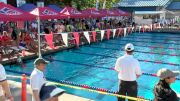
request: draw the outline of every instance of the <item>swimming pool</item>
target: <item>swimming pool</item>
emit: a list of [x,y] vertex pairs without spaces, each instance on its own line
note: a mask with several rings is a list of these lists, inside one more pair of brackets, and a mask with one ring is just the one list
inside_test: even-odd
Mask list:
[[[180,70],[180,42],[179,44],[180,39],[180,35],[167,33],[168,34],[160,33],[135,33],[130,35],[123,38],[118,38],[110,40],[83,46],[79,49],[75,49],[65,50],[61,52],[50,55],[56,60],[48,64],[47,68],[45,72],[46,77],[58,80],[64,80],[74,82],[80,84],[85,84],[91,86],[103,88],[114,91],[118,90],[118,77],[116,72],[112,70],[108,70],[107,68],[113,68],[117,58],[124,54],[123,48],[125,44],[130,42],[135,45],[135,50],[134,57],[140,60],[140,64],[143,72],[155,74],[159,69],[164,67],[173,70]],[[157,83],[158,79],[157,77],[147,76],[148,75],[143,75],[138,79],[139,89],[138,95],[148,99],[153,99],[153,95],[152,91],[155,84]],[[63,87],[69,93],[88,98],[92,99],[96,101],[117,101],[116,97],[114,97],[107,95],[103,95],[95,93]],[[6,70],[21,71],[19,72],[31,73],[33,69],[33,60],[26,61],[26,68],[21,68],[17,66],[13,65],[11,69],[9,66],[5,66]],[[180,82],[180,80],[178,80],[171,86],[176,92],[180,93],[180,89],[178,89]],[[8,74],[12,74],[10,71]],[[180,76],[177,77],[180,78]]]

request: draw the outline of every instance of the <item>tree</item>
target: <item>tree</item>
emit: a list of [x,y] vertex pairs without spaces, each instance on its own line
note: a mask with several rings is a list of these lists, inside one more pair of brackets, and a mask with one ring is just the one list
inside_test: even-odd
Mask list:
[[[45,5],[55,3],[53,4],[57,4],[61,6],[61,7],[68,6],[72,6],[82,10],[83,9],[95,7],[94,8],[96,7],[96,0],[27,0],[28,3],[36,3],[38,1],[45,1]],[[107,8],[112,8],[114,4],[118,3],[118,2],[122,0],[99,0],[99,8],[102,9],[104,3],[104,7]]]

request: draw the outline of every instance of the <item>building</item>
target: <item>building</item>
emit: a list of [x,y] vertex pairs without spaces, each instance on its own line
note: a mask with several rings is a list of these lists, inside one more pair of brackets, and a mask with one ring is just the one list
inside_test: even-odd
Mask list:
[[122,1],[116,4],[115,7],[116,7],[122,10],[127,11],[131,13],[132,13],[133,16],[132,16],[135,20],[136,23],[141,24],[145,22],[148,24],[149,24],[160,21],[159,19],[165,19],[166,17],[166,13],[168,13],[168,15],[170,15],[174,13],[170,11],[168,12],[167,12],[166,7],[167,7],[171,4],[172,0],[122,0]]
[[180,15],[180,0],[178,1],[174,1],[169,4],[166,8],[168,10],[174,12],[176,16]]

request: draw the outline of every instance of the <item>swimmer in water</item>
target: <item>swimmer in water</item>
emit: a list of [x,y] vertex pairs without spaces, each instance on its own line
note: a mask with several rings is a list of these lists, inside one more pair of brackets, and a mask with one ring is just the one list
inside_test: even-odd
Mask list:
[[25,67],[25,64],[24,64],[22,59],[19,54],[18,56],[17,54],[17,59],[16,63],[22,67]]
[[48,59],[48,61],[53,62],[54,60],[52,56],[49,56]]

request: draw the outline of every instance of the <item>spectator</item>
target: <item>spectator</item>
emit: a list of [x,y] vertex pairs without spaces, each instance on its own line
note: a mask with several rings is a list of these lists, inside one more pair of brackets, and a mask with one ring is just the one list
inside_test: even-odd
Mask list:
[[170,85],[175,82],[176,78],[174,78],[180,74],[180,72],[178,71],[170,71],[169,69],[163,68],[161,69],[157,72],[157,76],[161,78],[160,79],[159,82],[155,85],[154,89],[155,101],[179,101],[176,93],[171,89]]
[[[125,48],[126,54],[123,56],[117,59],[115,66],[115,70],[119,73],[118,76],[118,77],[120,81],[119,89],[119,93],[120,95],[124,95],[128,94],[126,95],[133,97],[137,97],[137,94],[138,92],[136,79],[142,74],[141,72],[140,65],[137,59],[136,59],[132,56],[134,49],[134,48],[133,44],[129,43],[127,44],[126,44]],[[118,101],[124,101],[126,100],[122,98],[118,98]],[[131,101],[130,99],[129,101]]]
[[33,92],[33,101],[58,101],[58,96],[62,94],[64,91],[62,89],[58,88],[55,86],[47,84],[45,77],[43,72],[45,69],[46,64],[48,64],[48,62],[41,58],[37,58],[34,63],[35,67],[35,68],[31,74],[30,78],[30,82],[31,88]]
[[6,74],[4,68],[2,64],[0,64],[0,101],[4,101],[8,100],[9,101],[14,101],[14,99],[12,95],[11,94],[10,89],[8,83],[6,79]]

